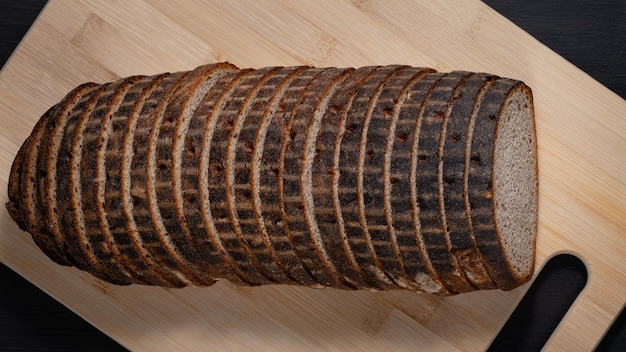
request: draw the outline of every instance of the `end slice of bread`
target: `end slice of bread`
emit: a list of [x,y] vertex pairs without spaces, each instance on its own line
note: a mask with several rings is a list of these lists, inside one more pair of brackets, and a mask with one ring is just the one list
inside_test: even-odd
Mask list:
[[517,287],[531,278],[534,270],[535,247],[537,220],[538,191],[537,152],[532,96],[529,88],[521,82],[508,79],[499,79],[492,84],[484,95],[474,123],[474,129],[469,156],[468,183],[468,204],[473,232],[487,268],[492,279],[501,289],[508,290]]

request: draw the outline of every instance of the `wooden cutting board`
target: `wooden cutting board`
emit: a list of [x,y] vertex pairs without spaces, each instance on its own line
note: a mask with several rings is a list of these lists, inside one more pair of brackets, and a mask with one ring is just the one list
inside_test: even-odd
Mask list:
[[[553,255],[565,252],[575,254],[586,263],[589,273],[588,283],[548,343],[546,350],[592,350],[626,300],[626,102],[477,0],[389,1],[376,0],[328,1],[93,1],[51,1],[0,74],[0,202],[7,202],[6,185],[11,162],[39,116],[75,86],[86,81],[105,82],[129,75],[193,69],[200,64],[227,60],[241,67],[307,64],[322,66],[354,66],[398,63],[431,67],[444,71],[457,69],[484,71],[523,80],[532,87],[535,99],[539,147],[540,207],[537,258],[537,270]],[[79,270],[54,265],[11,220],[5,209],[0,210],[0,260],[131,350],[297,350],[426,350],[439,351],[486,349],[529,285],[510,292],[488,291],[441,298],[407,292],[351,292],[283,286],[243,288],[223,282],[209,288],[169,289],[137,286],[117,287],[97,280]]]

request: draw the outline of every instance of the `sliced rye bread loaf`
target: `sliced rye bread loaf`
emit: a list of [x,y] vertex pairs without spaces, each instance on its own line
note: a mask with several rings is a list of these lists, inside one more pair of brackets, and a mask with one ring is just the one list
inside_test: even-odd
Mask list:
[[[348,289],[403,289],[445,295],[485,288],[511,289],[529,280],[533,272],[537,198],[536,143],[530,90],[521,82],[465,72],[437,73],[433,70],[398,65],[355,69],[295,67],[272,67],[242,70],[222,62],[175,74],[129,77],[110,84],[81,86],[44,114],[14,160],[10,177],[8,210],[19,226],[31,232],[35,241],[53,260],[80,268],[104,280],[118,284],[138,283],[171,287],[208,286],[221,279],[247,285],[282,283]],[[469,231],[459,233],[464,224]]]
[[472,231],[490,276],[500,289],[510,290],[529,280],[532,275],[534,267],[536,230],[537,222],[537,172],[536,138],[532,95],[530,89],[521,82],[509,79],[498,79],[491,84],[483,94],[478,110],[470,123],[470,127],[473,131],[471,139],[466,147],[469,159],[466,171],[467,194],[466,205],[469,209]]
[[311,195],[313,199],[313,212],[319,231],[321,239],[329,258],[344,280],[352,286],[363,288],[378,289],[377,280],[365,275],[357,262],[346,236],[345,226],[339,202],[338,189],[338,178],[340,173],[337,169],[339,162],[340,142],[345,129],[345,122],[349,108],[355,96],[358,87],[377,70],[379,66],[370,66],[357,69],[341,82],[341,87],[335,91],[330,99],[315,131],[311,131],[311,138],[315,138],[315,151],[311,161]]
[[498,77],[482,73],[478,73],[471,76],[456,88],[452,101],[448,105],[448,110],[444,118],[439,148],[439,167],[438,172],[439,196],[443,226],[448,233],[452,253],[456,256],[457,261],[472,285],[479,289],[491,289],[496,288],[488,273],[469,226],[469,215],[466,211],[464,199],[464,171],[466,167],[465,148],[467,139],[471,137],[472,131],[467,129],[471,116],[477,111],[483,92]]

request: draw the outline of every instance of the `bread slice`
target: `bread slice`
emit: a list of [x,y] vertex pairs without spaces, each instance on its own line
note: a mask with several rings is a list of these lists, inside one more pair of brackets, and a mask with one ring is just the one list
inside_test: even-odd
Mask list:
[[468,72],[455,71],[447,74],[441,78],[428,94],[418,116],[419,134],[417,145],[418,160],[416,174],[416,184],[418,197],[420,228],[420,234],[424,243],[427,255],[435,270],[449,291],[459,293],[475,290],[467,280],[451,252],[450,242],[446,231],[442,225],[442,213],[440,212],[438,192],[439,186],[438,177],[439,160],[438,155],[440,137],[448,103],[456,86],[463,82]]
[[338,182],[337,186],[341,211],[345,226],[347,239],[354,256],[365,274],[371,280],[377,283],[377,287],[384,289],[396,289],[400,287],[383,268],[379,256],[380,248],[375,248],[381,244],[371,238],[365,213],[366,197],[363,186],[363,166],[366,158],[367,124],[371,116],[373,105],[385,83],[407,67],[398,65],[390,65],[378,68],[375,73],[362,83],[357,92],[347,113],[347,117],[342,128],[343,132],[341,139],[338,170]]
[[344,280],[352,286],[361,288],[378,289],[377,281],[373,280],[363,273],[356,260],[346,236],[345,224],[341,212],[337,190],[339,154],[340,141],[342,136],[344,123],[349,109],[356,93],[357,88],[377,70],[378,66],[369,66],[356,69],[340,83],[340,88],[336,90],[330,99],[320,121],[315,134],[315,152],[311,161],[311,193],[315,218],[322,242],[330,260]]
[[[61,246],[62,238],[59,233],[57,224],[49,214],[50,209],[47,205],[49,200],[53,200],[56,198],[47,196],[49,193],[54,194],[56,190],[49,190],[46,181],[54,178],[54,171],[47,169],[45,165],[54,165],[57,159],[55,155],[48,155],[49,140],[53,131],[62,130],[62,127],[55,129],[58,122],[57,116],[67,117],[68,113],[84,94],[88,94],[97,85],[90,83],[79,86],[66,95],[63,100],[50,109],[40,120],[35,128],[31,138],[25,144],[24,153],[30,155],[24,168],[25,176],[33,177],[28,183],[28,187],[22,190],[27,198],[33,197],[33,209],[26,214],[32,214],[35,222],[31,222],[33,236],[36,243],[43,245],[50,254],[51,258],[61,264],[66,265],[73,265],[72,259],[65,254]],[[46,215],[51,218],[46,221]]]
[[444,75],[440,73],[430,72],[408,85],[404,94],[399,100],[398,111],[393,113],[398,115],[397,120],[393,126],[394,131],[393,135],[394,139],[389,164],[389,180],[390,184],[389,199],[393,227],[396,235],[402,260],[406,271],[421,289],[429,293],[445,295],[449,294],[447,288],[443,285],[428,256],[421,234],[419,212],[417,183],[416,179],[418,163],[417,142],[419,135],[418,117],[426,98],[433,86],[437,84]]
[[126,132],[127,136],[124,143],[124,158],[121,181],[122,195],[122,207],[127,223],[127,230],[137,251],[135,258],[137,264],[146,269],[146,275],[153,271],[159,279],[167,281],[167,286],[180,287],[188,285],[191,281],[182,274],[182,262],[163,233],[158,231],[153,222],[154,201],[150,202],[148,195],[153,184],[149,183],[148,177],[154,162],[148,160],[148,150],[153,141],[154,122],[165,108],[168,100],[173,94],[177,86],[183,83],[188,72],[167,75],[161,78],[158,84],[146,99],[141,109],[137,109],[128,124]]
[[[76,262],[76,267],[89,272],[98,277],[119,282],[124,277],[116,278],[113,273],[105,270],[92,251],[92,235],[86,232],[85,221],[83,213],[81,174],[81,162],[84,152],[83,133],[92,113],[100,106],[99,117],[106,108],[105,102],[112,98],[117,92],[121,82],[110,84],[105,84],[101,86],[91,94],[90,98],[78,115],[69,117],[60,146],[56,177],[57,189],[56,194],[48,194],[47,197],[56,197],[59,214],[60,231],[64,235],[62,244],[63,248]],[[94,158],[96,155],[88,155],[88,158]],[[85,184],[93,182],[92,177]],[[100,235],[98,230],[93,236]],[[93,202],[93,196],[88,201]]]
[[519,81],[460,71],[445,74],[429,69],[397,65],[357,68],[269,67],[243,70],[225,62],[180,73],[129,77],[111,83],[82,85],[44,114],[16,156],[9,178],[9,213],[53,261],[80,268],[104,280],[118,284],[138,283],[171,287],[208,286],[222,278],[244,286],[277,283],[348,289],[403,289],[445,295],[480,289],[512,289],[529,280],[533,272],[537,214],[537,150],[531,90]]
[[[79,216],[84,227],[86,241],[91,254],[97,263],[107,272],[113,276],[122,279],[128,283],[132,282],[131,276],[123,265],[120,253],[110,233],[110,227],[106,218],[105,205],[105,188],[107,176],[105,166],[106,148],[110,133],[111,120],[124,100],[126,94],[140,77],[135,76],[124,79],[110,86],[99,100],[94,110],[85,123],[85,127],[83,131],[83,153],[80,157],[80,179],[81,189],[76,195],[76,203],[81,205]],[[106,93],[114,89],[116,90],[110,96]]]
[[[255,221],[252,211],[249,167],[251,160],[245,157],[241,160],[237,161],[237,145],[239,141],[251,144],[255,135],[248,129],[242,136],[244,122],[251,120],[249,114],[253,111],[250,105],[255,102],[257,93],[280,68],[276,67],[267,67],[257,70],[240,83],[231,97],[232,102],[236,102],[228,113],[229,133],[225,148],[223,185],[225,193],[226,207],[232,230],[246,252],[246,254],[262,276],[274,283],[287,283],[291,281],[279,267],[272,254],[271,244],[252,227],[248,227],[244,230],[241,223],[242,217],[249,225],[254,225]],[[239,193],[239,202],[236,200]]]
[[485,268],[483,260],[469,226],[469,214],[465,213],[464,192],[465,148],[466,142],[471,136],[472,131],[467,129],[470,118],[477,110],[483,93],[497,76],[480,73],[474,74],[457,87],[452,100],[448,105],[448,110],[444,118],[439,147],[439,168],[438,172],[440,211],[443,215],[443,228],[447,231],[450,241],[451,251],[456,257],[458,263],[473,286],[479,289],[492,289],[496,287]]
[[87,95],[98,86],[94,83],[87,83],[81,85],[65,96],[61,102],[57,105],[57,110],[53,112],[54,117],[47,119],[44,133],[41,138],[36,167],[38,171],[42,176],[38,178],[37,193],[37,199],[39,200],[42,212],[42,216],[46,219],[45,237],[54,241],[54,250],[62,257],[63,250],[61,246],[63,235],[59,226],[59,219],[56,210],[56,167],[59,156],[59,150],[60,144],[65,128],[65,124],[69,118],[71,112],[75,109],[81,109],[81,105],[86,103],[85,95]]
[[279,162],[283,129],[296,103],[298,98],[314,78],[319,74],[319,70],[306,67],[291,67],[285,77],[277,86],[260,120],[254,140],[252,153],[253,157],[250,168],[252,177],[251,190],[253,198],[253,208],[256,216],[259,230],[269,238],[279,264],[296,283],[318,288],[318,284],[295,250],[295,246],[288,234],[283,217],[280,203],[281,195],[278,186],[280,169]]
[[[251,253],[258,263],[262,263],[263,269],[276,283],[287,284],[298,284],[297,279],[293,278],[282,263],[274,247],[261,218],[260,199],[258,199],[258,180],[257,167],[260,154],[255,153],[255,142],[257,134],[262,123],[264,115],[268,113],[277,90],[286,80],[298,70],[296,67],[274,67],[258,71],[262,76],[254,83],[239,110],[228,144],[227,175],[229,191],[231,219],[235,219],[236,229],[249,245]],[[246,89],[241,84],[238,89]]]
[[186,225],[204,263],[202,265],[210,275],[217,279],[227,279],[232,282],[246,285],[245,276],[234,263],[215,228],[210,211],[208,191],[208,157],[212,134],[215,127],[215,118],[213,112],[218,113],[225,102],[225,97],[238,80],[240,73],[236,66],[230,65],[222,69],[226,71],[205,95],[191,117],[185,135],[183,144],[184,154],[180,162],[180,185],[184,206],[183,220]]
[[532,97],[530,89],[521,82],[509,79],[499,79],[487,88],[481,100],[479,109],[469,127],[473,129],[472,139],[468,143],[467,194],[466,205],[469,209],[472,231],[490,276],[500,289],[510,290],[528,281],[534,272],[535,245],[537,218],[537,174],[536,137]]
[[211,215],[217,232],[223,242],[235,264],[240,268],[251,281],[257,284],[273,283],[273,279],[260,269],[260,265],[251,252],[245,237],[242,236],[241,232],[232,216],[231,211],[229,185],[227,177],[229,165],[227,164],[228,154],[228,145],[238,112],[241,107],[248,89],[263,75],[257,75],[256,70],[247,70],[242,73],[239,79],[228,92],[225,101],[220,110],[213,113],[211,118],[215,120],[209,152],[208,183],[208,189]]
[[40,142],[45,132],[45,126],[54,116],[59,107],[56,105],[47,111],[35,126],[31,134],[21,147],[20,154],[13,164],[10,179],[11,185],[9,189],[10,204],[8,208],[11,215],[17,222],[20,227],[28,231],[36,244],[50,257],[56,262],[65,265],[74,265],[73,261],[64,253],[62,248],[54,238],[48,234],[38,195],[38,179],[46,176],[37,173],[37,165],[39,157]]
[[115,113],[110,120],[110,125],[106,127],[106,146],[104,164],[99,165],[106,174],[104,186],[104,202],[100,205],[106,217],[100,220],[108,233],[111,251],[115,253],[115,257],[124,267],[130,276],[133,283],[139,283],[149,285],[161,285],[168,286],[167,281],[160,277],[156,273],[149,269],[148,260],[142,257],[143,251],[139,242],[127,226],[128,220],[125,215],[125,210],[129,205],[125,203],[124,191],[127,180],[125,172],[130,155],[127,151],[126,142],[132,140],[132,133],[128,130],[135,124],[137,115],[141,110],[147,99],[167,74],[155,76],[142,77],[129,88]]
[[314,203],[311,189],[312,179],[312,163],[315,153],[315,141],[321,118],[327,108],[329,100],[352,70],[346,69],[330,68],[320,73],[309,85],[298,99],[297,108],[292,111],[288,123],[284,129],[279,168],[280,172],[279,187],[282,191],[283,217],[291,239],[299,256],[305,265],[321,285],[340,288],[354,288],[349,282],[345,281],[334,264],[330,259],[323,242],[317,222],[314,215]]
[[393,146],[395,139],[395,129],[399,112],[399,102],[406,99],[407,89],[415,80],[423,77],[430,69],[414,67],[407,67],[382,84],[378,97],[370,104],[371,114],[366,127],[365,153],[362,170],[364,197],[366,201],[363,210],[375,251],[383,269],[399,286],[419,291],[428,290],[423,288],[405,268],[393,221],[391,202],[391,165]]
[[206,265],[201,265],[200,255],[194,239],[191,235],[183,215],[184,210],[181,183],[181,163],[183,148],[183,142],[189,121],[205,95],[226,72],[229,65],[214,64],[199,67],[194,70],[185,78],[185,82],[177,87],[168,104],[163,114],[154,150],[156,163],[154,170],[154,177],[155,187],[150,188],[151,198],[155,199],[157,207],[154,211],[159,219],[160,230],[169,238],[189,271],[197,282],[197,286],[206,286],[214,283],[215,279],[208,274]]

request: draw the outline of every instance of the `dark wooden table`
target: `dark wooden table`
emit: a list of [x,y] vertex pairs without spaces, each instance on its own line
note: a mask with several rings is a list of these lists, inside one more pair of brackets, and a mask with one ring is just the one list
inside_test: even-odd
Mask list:
[[[579,1],[563,0],[540,1],[532,0],[484,0],[487,4],[616,93],[626,99],[626,0]],[[0,263],[0,351],[116,351],[124,348],[5,266]],[[541,273],[490,348],[494,351],[529,351],[540,350],[577,294],[584,286],[586,275],[584,264],[573,256],[563,255],[551,260]],[[46,0],[0,0],[0,65],[4,64],[37,16],[45,4]],[[626,312],[622,312],[598,347],[597,351],[626,351]]]

